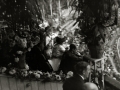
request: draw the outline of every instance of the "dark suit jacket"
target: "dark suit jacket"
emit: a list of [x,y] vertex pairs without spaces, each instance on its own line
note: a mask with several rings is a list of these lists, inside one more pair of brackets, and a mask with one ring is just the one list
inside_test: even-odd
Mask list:
[[30,69],[35,70],[42,70],[44,72],[51,71],[49,72],[53,71],[51,66],[48,61],[44,55],[41,51],[39,47],[37,45],[33,47],[30,53],[27,54],[27,64],[29,65]]
[[75,54],[70,51],[66,51],[63,55],[61,63],[60,68],[64,73],[67,73],[69,71],[74,71],[74,65],[79,62],[83,60]]
[[63,85],[63,90],[84,90],[83,83],[84,85],[84,81],[81,76],[77,75],[74,75],[74,76],[66,80]]

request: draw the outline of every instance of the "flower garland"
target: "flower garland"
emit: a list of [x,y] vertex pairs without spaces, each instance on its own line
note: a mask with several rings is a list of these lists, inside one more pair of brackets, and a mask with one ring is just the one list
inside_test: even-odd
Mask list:
[[0,73],[3,74],[5,74],[19,79],[24,80],[35,80],[47,82],[50,81],[64,81],[64,80],[73,76],[73,72],[71,71],[69,71],[65,76],[65,73],[64,75],[62,71],[58,74],[54,72],[43,72],[38,70],[34,71],[24,69],[20,69],[14,68],[8,69],[5,67],[1,67],[0,69]]
[[[71,77],[73,76],[73,72],[71,71],[69,71],[66,75],[62,73],[64,72],[60,71],[60,73],[50,72],[44,72],[37,70],[34,71],[30,70],[23,69],[13,68],[8,69],[5,67],[0,67],[0,74],[3,74],[8,75],[12,77],[14,77],[18,79],[25,80],[31,80],[29,81],[35,80],[44,82],[57,81],[62,81],[66,80],[66,79]],[[103,74],[109,76],[114,79],[120,81],[120,73],[116,73],[114,69],[110,69],[110,66],[108,65],[103,72]],[[97,74],[93,77],[98,77],[98,79],[101,74],[101,71],[97,70],[96,73]],[[94,73],[92,69],[91,75],[93,73]]]

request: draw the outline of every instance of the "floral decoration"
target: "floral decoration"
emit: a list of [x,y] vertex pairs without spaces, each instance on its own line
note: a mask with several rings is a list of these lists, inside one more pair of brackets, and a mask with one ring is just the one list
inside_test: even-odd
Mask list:
[[44,82],[53,81],[64,81],[64,80],[73,76],[73,72],[71,71],[69,71],[66,75],[62,73],[64,72],[60,71],[60,73],[50,72],[44,72],[37,70],[34,71],[30,70],[23,69],[13,68],[8,69],[5,67],[1,67],[0,69],[0,73],[3,74],[5,74],[19,79],[24,80],[39,80]]

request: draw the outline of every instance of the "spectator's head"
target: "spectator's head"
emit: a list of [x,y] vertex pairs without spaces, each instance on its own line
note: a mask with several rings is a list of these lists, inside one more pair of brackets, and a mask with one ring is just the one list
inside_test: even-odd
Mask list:
[[56,37],[56,43],[59,44],[63,44],[64,40],[64,38]]
[[84,79],[85,79],[89,77],[90,69],[91,69],[89,64],[88,63],[84,61],[82,61],[78,62],[75,66],[75,73],[76,73],[84,77]]
[[84,84],[84,86],[85,90],[98,90],[98,88],[94,83],[88,82]]
[[75,51],[76,50],[76,46],[74,44],[70,44],[70,51]]

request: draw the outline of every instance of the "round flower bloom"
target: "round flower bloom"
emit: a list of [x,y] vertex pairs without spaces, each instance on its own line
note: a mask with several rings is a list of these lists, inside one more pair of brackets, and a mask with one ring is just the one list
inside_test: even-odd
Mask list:
[[2,67],[1,70],[2,74],[3,73],[8,69],[6,67]]
[[28,75],[27,71],[23,71],[22,74],[23,77],[29,76]]
[[49,78],[52,76],[51,74],[47,72],[47,73],[44,74]]
[[55,75],[56,79],[57,80],[61,80],[61,79],[60,75]]
[[28,48],[29,53],[31,50],[31,48]]
[[35,71],[39,74],[42,75],[44,74],[40,71]]
[[36,74],[34,74],[36,78],[40,78],[40,74],[34,73]]
[[25,68],[27,70],[29,70],[29,67],[26,63]]
[[30,71],[27,73],[31,74],[34,72]]
[[15,62],[19,62],[19,58],[17,56],[15,59]]
[[17,51],[17,54],[21,54],[19,55],[23,54],[23,51]]
[[10,70],[9,73],[10,75],[14,75],[16,72],[16,70],[14,69]]

